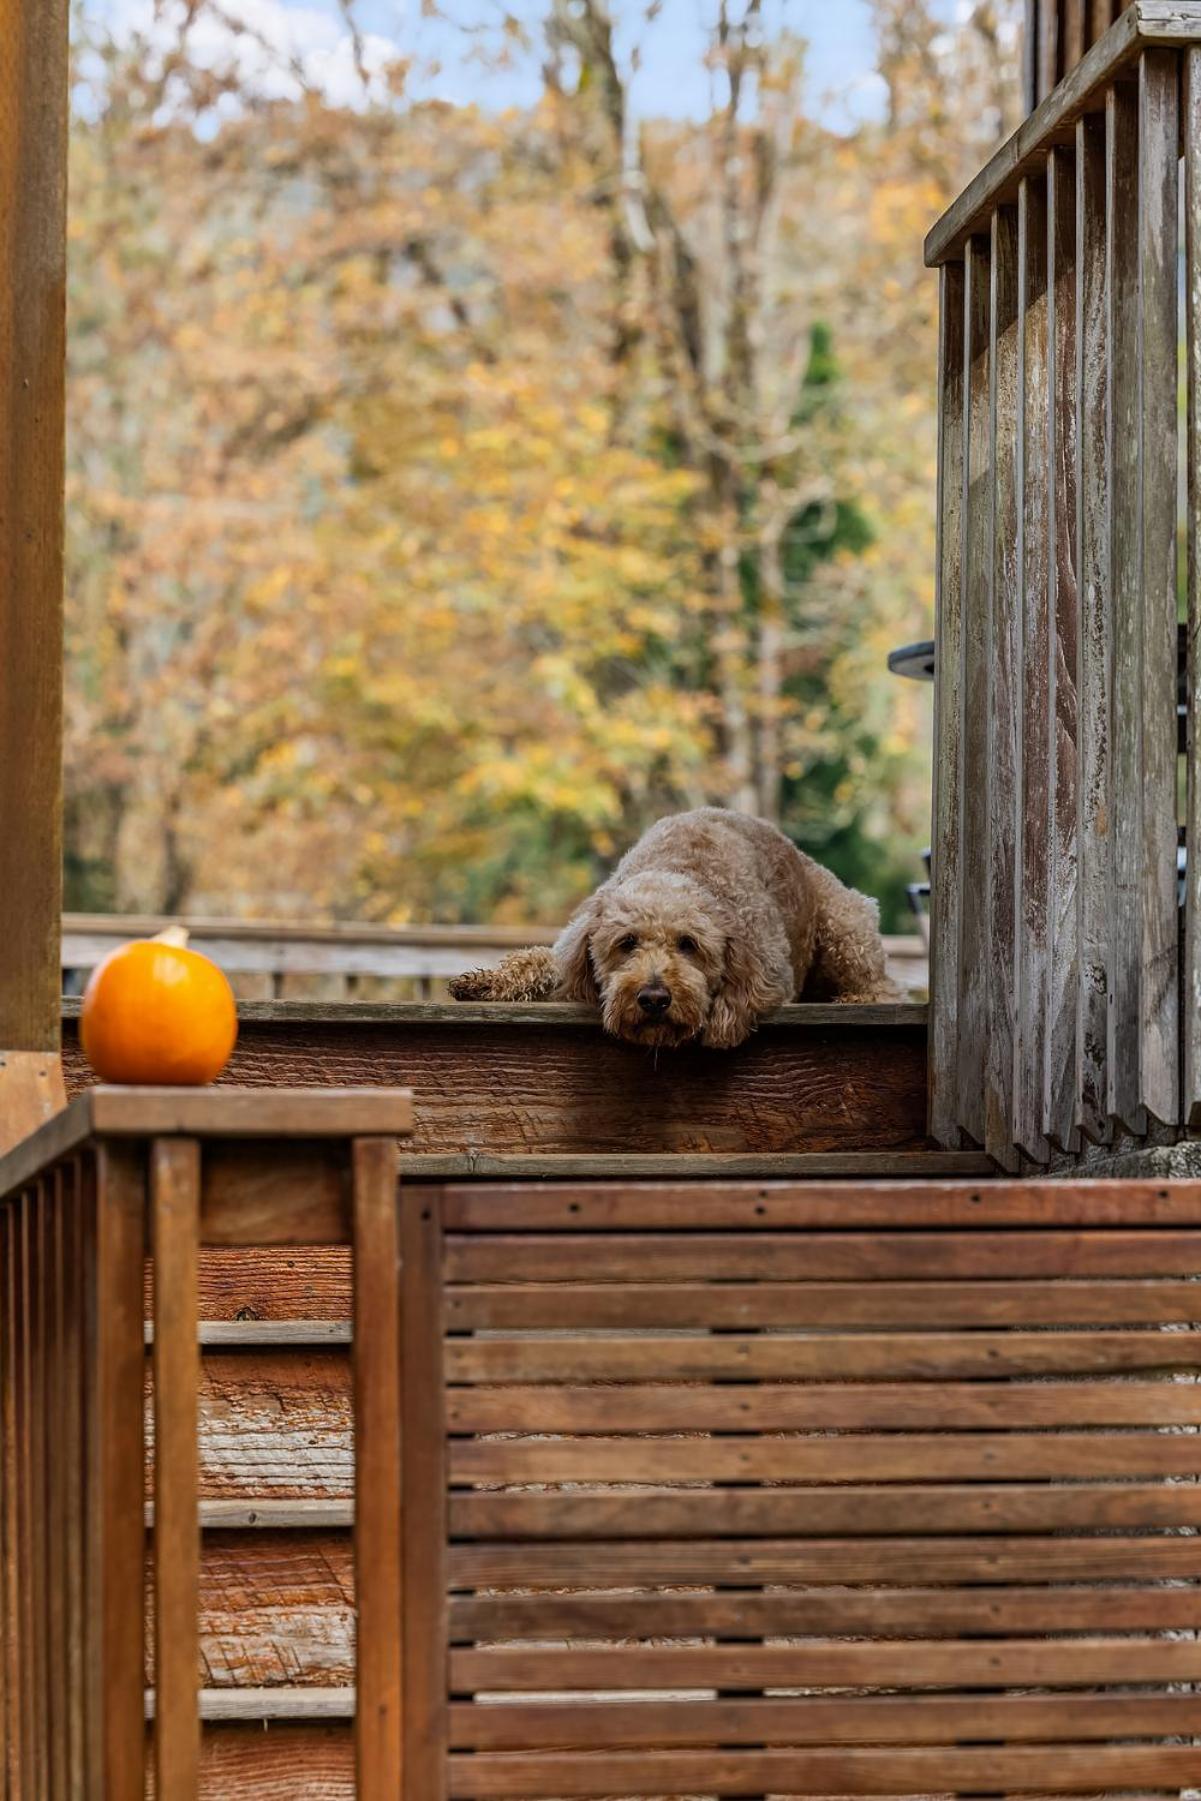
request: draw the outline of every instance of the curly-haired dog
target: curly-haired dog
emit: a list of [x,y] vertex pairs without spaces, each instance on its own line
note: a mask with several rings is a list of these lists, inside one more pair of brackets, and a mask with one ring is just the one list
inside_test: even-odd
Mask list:
[[579,907],[553,947],[521,951],[507,956],[495,970],[470,972],[450,985],[460,1000],[524,1001],[553,999],[599,1003],[606,1030],[644,1046],[674,1046],[693,1039],[713,1048],[731,1048],[746,1039],[764,1013],[796,999],[869,1002],[902,998],[887,974],[875,905],[795,848],[782,833],[761,820],[715,808],[707,808],[659,820],[623,858],[612,877]]

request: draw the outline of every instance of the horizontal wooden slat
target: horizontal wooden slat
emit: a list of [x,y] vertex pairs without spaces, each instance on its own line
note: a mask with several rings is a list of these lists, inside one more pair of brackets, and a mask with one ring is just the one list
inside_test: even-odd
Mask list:
[[450,1451],[450,1476],[455,1483],[518,1484],[568,1482],[804,1482],[808,1483],[1038,1480],[1201,1475],[1201,1434],[1127,1431],[988,1434],[856,1435],[635,1438],[556,1437],[454,1439]]
[[820,1385],[763,1385],[479,1388],[448,1391],[447,1421],[451,1432],[525,1431],[577,1433],[638,1431],[967,1430],[1047,1427],[1201,1425],[1201,1385],[1185,1382],[1078,1382],[1056,1383]]
[[752,1797],[769,1793],[793,1796],[918,1795],[951,1793],[1089,1794],[1144,1785],[1176,1790],[1197,1779],[1197,1748],[1176,1746],[1058,1748],[1051,1757],[1043,1747],[927,1750],[872,1749],[837,1751],[638,1752],[597,1758],[584,1754],[480,1754],[450,1758],[450,1797],[508,1797],[523,1801],[584,1797],[712,1795]]
[[1048,1743],[1201,1734],[1201,1695],[1102,1695],[923,1698],[917,1707],[911,1697],[630,1702],[472,1703],[451,1706],[450,1745],[484,1750],[576,1748],[597,1752],[607,1749],[701,1745],[829,1746],[862,1744],[933,1745],[967,1740]]
[[587,1337],[583,1335],[449,1340],[446,1352],[446,1378],[453,1383],[480,1383],[836,1380],[905,1379],[916,1382],[1042,1375],[1130,1374],[1155,1369],[1189,1370],[1201,1367],[1201,1336],[1189,1332],[1083,1332],[923,1334],[792,1334],[707,1337]]
[[530,1281],[675,1281],[721,1277],[727,1280],[895,1280],[1189,1276],[1201,1274],[1201,1232],[1185,1230],[1140,1231],[1115,1229],[1103,1231],[922,1232],[858,1234],[829,1232],[722,1236],[703,1233],[594,1235],[582,1242],[567,1236],[518,1235],[474,1238],[447,1236],[446,1277],[449,1282]]
[[[352,1420],[349,1356],[345,1350],[274,1350],[266,1351],[213,1351],[202,1358],[199,1429],[201,1495],[208,1500],[350,1496],[353,1486]],[[152,1444],[152,1419],[147,1386],[147,1441]]]
[[1201,1284],[1191,1281],[1118,1281],[826,1283],[778,1282],[740,1283],[521,1283],[454,1287],[447,1291],[446,1316],[451,1330],[637,1328],[862,1326],[923,1328],[1180,1323],[1201,1321]]
[[709,1584],[743,1586],[764,1583],[836,1583],[943,1584],[1174,1580],[1195,1582],[1201,1575],[1201,1539],[1190,1536],[1112,1536],[1081,1538],[958,1538],[766,1540],[664,1541],[601,1543],[459,1544],[452,1547],[449,1562],[452,1588],[510,1587],[542,1588]]
[[453,1232],[508,1232],[743,1229],[748,1230],[956,1227],[973,1231],[989,1227],[1201,1225],[1201,1181],[996,1181],[974,1185],[958,1182],[805,1183],[712,1183],[703,1187],[675,1182],[576,1185],[482,1184],[446,1189],[446,1230]]
[[454,1598],[449,1609],[452,1641],[523,1640],[696,1637],[708,1634],[736,1638],[833,1635],[887,1638],[1026,1635],[1040,1633],[1201,1630],[1201,1587],[1098,1587],[939,1589],[798,1589],[767,1594],[753,1590],[710,1593],[635,1595],[505,1594]]
[[[351,1315],[351,1248],[346,1245],[308,1245],[301,1247],[214,1247],[202,1249],[199,1274],[199,1316],[202,1321],[285,1322],[304,1320],[350,1323]],[[147,1314],[149,1318],[151,1268],[147,1266]]]
[[1201,1526],[1201,1486],[1193,1484],[1119,1484],[1108,1485],[1020,1486],[794,1489],[640,1492],[636,1494],[477,1494],[455,1497],[450,1506],[451,1534],[466,1539],[710,1538],[722,1535],[863,1537],[908,1535],[917,1524],[930,1533],[959,1534],[1190,1528]]

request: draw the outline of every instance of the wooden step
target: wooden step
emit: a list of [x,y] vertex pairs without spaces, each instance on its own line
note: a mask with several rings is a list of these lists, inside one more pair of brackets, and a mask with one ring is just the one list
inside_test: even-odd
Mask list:
[[[404,1085],[416,1091],[417,1129],[405,1148],[411,1173],[426,1176],[757,1176],[974,1174],[991,1168],[983,1157],[936,1154],[926,1133],[926,1008],[919,1006],[795,1006],[772,1015],[753,1039],[733,1053],[691,1048],[655,1054],[604,1035],[592,1009],[559,1005],[511,1006],[280,1003],[243,1004],[239,1045],[225,1080],[245,1086]],[[66,1077],[72,1093],[91,1079],[78,1045],[78,1003],[64,1003]]]

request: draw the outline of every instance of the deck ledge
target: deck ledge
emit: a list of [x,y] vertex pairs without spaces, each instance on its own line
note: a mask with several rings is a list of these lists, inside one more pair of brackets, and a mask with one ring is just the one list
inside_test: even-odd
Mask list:
[[[599,1013],[592,1007],[562,1003],[388,1003],[295,1000],[289,1001],[240,1001],[237,1011],[243,1023],[367,1025],[422,1028],[431,1026],[595,1027],[599,1030]],[[888,1003],[873,1005],[847,1004],[799,1004],[783,1007],[764,1017],[760,1025],[765,1030],[845,1027],[880,1029],[926,1027],[929,1008],[923,1003]],[[64,1020],[78,1018],[82,1002],[70,996],[62,1002]]]

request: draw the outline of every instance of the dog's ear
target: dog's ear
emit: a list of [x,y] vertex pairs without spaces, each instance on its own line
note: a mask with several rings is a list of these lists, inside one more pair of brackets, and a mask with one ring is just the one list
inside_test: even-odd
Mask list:
[[749,930],[735,928],[726,938],[723,975],[712,1003],[701,1042],[710,1048],[729,1049],[742,1043],[754,1031],[761,1016],[790,998],[790,975],[781,980],[782,972],[764,961],[763,948]]
[[553,952],[559,973],[558,999],[594,1005],[599,1002],[600,994],[593,970],[590,952],[590,940],[599,912],[597,896],[593,895],[578,908],[556,942]]

